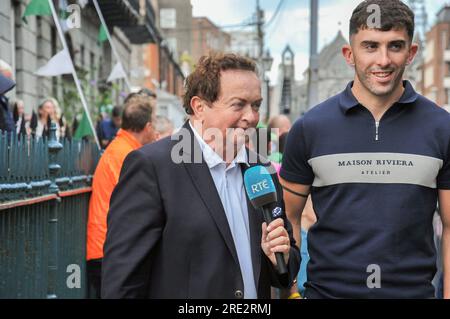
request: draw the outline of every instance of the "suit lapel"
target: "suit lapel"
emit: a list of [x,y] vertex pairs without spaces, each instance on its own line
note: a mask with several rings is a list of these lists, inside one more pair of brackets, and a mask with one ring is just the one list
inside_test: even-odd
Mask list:
[[[192,151],[190,155],[191,163],[183,163],[190,176],[195,187],[214,220],[224,240],[236,263],[239,265],[239,262],[236,249],[223,206],[217,191],[212,177],[208,167],[202,158],[201,163],[194,163],[194,153],[202,154],[200,146],[196,140],[188,121],[183,127],[190,132]],[[261,238],[262,234],[261,227],[263,220],[261,211],[257,210],[253,207],[246,194],[249,221],[250,241],[253,269],[256,288],[259,292],[259,281],[261,270],[262,253],[261,244]],[[241,169],[243,174],[248,167],[245,164],[241,164]],[[251,164],[249,167],[261,164],[260,162]]]
[[182,127],[189,130],[190,134],[192,150],[191,159],[191,163],[183,163],[192,180],[192,182],[200,195],[202,200],[215,221],[216,225],[236,263],[239,264],[236,248],[234,242],[225,212],[207,164],[204,162],[202,157],[201,163],[194,163],[194,153],[201,154],[200,146],[196,140],[188,122]]

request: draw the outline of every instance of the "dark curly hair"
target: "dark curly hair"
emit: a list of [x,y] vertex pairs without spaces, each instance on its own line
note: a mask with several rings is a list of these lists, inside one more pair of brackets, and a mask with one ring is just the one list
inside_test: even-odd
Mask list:
[[218,98],[220,94],[220,77],[222,71],[231,70],[241,70],[254,72],[258,74],[256,63],[252,60],[245,57],[230,53],[212,53],[207,56],[202,56],[199,60],[193,73],[188,76],[185,83],[185,94],[183,98],[183,105],[187,114],[192,115],[193,111],[190,104],[191,100],[195,95],[211,103],[215,102]]

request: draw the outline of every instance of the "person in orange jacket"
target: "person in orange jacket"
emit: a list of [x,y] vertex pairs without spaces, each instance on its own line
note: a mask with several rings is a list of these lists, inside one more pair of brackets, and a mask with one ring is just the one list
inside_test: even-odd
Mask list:
[[87,233],[87,270],[89,293],[89,298],[100,298],[101,275],[103,252],[103,247],[106,236],[107,228],[107,216],[109,209],[110,197],[115,187],[118,182],[123,162],[128,154],[144,145],[155,141],[157,137],[152,121],[154,110],[152,106],[153,103],[148,95],[133,93],[126,99],[122,116],[122,121],[121,128],[114,139],[107,148],[100,159],[93,178],[92,193],[90,200]]

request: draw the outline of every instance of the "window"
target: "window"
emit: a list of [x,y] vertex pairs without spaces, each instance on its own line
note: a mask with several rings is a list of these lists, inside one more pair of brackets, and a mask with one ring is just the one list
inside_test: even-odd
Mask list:
[[220,45],[219,38],[214,34],[210,32],[207,32],[206,35],[206,42],[208,47],[214,50],[220,50]]
[[[51,55],[54,56],[57,52],[57,46],[58,40],[56,27],[52,26],[51,27],[51,32],[50,30],[51,38]],[[56,77],[52,77],[52,95],[54,96],[58,96],[58,78]]]
[[95,53],[91,51],[90,54],[90,58],[89,75],[90,85],[87,87],[90,89],[88,89],[90,101],[91,105],[95,103],[95,85],[96,85],[94,81],[96,80],[96,74],[95,57]]
[[172,8],[162,8],[164,9],[160,9],[160,25],[162,29],[172,29],[176,28],[176,9]]
[[89,69],[90,75],[90,80],[94,80],[96,78],[95,75],[96,71],[95,62],[95,53],[91,51],[90,54],[90,71]]
[[177,39],[175,38],[168,38],[166,39],[168,48],[169,48],[172,53],[174,57],[177,57]]
[[84,45],[81,45],[80,48],[80,67],[83,68],[85,67],[85,49]]
[[424,86],[426,89],[434,84],[434,71],[433,66],[429,66],[425,69]]
[[426,45],[425,52],[425,63],[427,63],[433,60],[434,56],[435,41],[432,38],[431,41],[430,39]]

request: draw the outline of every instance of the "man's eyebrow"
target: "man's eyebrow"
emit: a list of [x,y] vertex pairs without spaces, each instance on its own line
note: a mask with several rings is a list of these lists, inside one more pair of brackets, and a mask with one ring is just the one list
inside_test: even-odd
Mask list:
[[379,42],[367,40],[363,41],[361,43],[362,46],[373,45],[378,45],[379,43]]
[[[231,97],[227,102],[228,103],[232,102],[234,100],[239,100],[237,101],[242,102],[246,104],[247,102],[251,102],[249,101],[244,98],[242,98],[234,96],[235,97]],[[251,104],[262,103],[263,99],[264,98],[261,98],[252,102],[251,103]]]
[[[361,44],[362,46],[373,45],[379,45],[380,43],[376,41],[366,40],[364,41],[362,41]],[[389,42],[389,45],[394,44],[398,44],[405,45],[407,41],[400,39],[396,40],[393,40]]]
[[390,41],[389,44],[397,44],[406,45],[406,41],[404,40],[392,40],[394,41]]
[[246,102],[248,101],[244,98],[239,97],[237,96],[233,96],[226,100],[227,104],[228,103],[234,100],[239,100],[241,102]]

